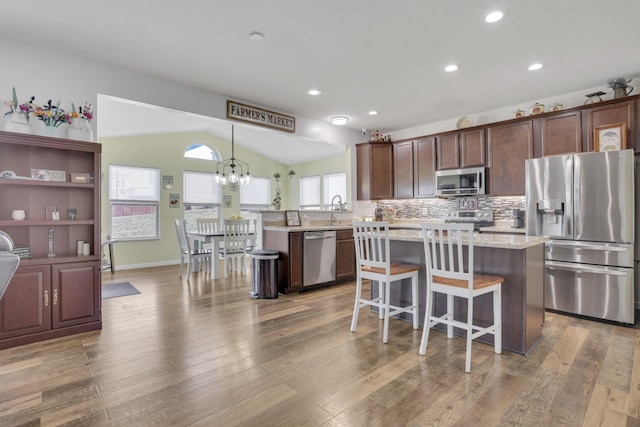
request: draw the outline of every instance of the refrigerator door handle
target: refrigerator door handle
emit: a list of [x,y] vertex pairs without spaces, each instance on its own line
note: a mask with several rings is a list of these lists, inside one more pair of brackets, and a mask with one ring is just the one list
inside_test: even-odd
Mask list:
[[545,268],[548,269],[555,270],[553,269],[570,271],[580,273],[589,273],[606,275],[617,276],[628,276],[628,272],[616,270],[612,270],[603,268],[591,267],[586,265],[576,264],[572,264],[558,263],[551,261],[545,261]]
[[545,245],[549,247],[567,248],[574,249],[583,249],[603,251],[604,250],[612,252],[628,252],[629,248],[624,247],[608,246],[586,245],[582,243],[575,243],[571,242],[563,243],[551,242],[547,242]]

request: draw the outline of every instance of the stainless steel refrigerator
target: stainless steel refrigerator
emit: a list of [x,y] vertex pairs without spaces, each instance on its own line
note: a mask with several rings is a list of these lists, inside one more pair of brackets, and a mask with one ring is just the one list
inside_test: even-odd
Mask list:
[[605,152],[555,156],[525,161],[526,185],[526,230],[528,235],[545,235],[551,238],[545,245],[545,306],[549,309],[626,323],[634,323],[634,277],[635,201],[634,150],[622,150]]

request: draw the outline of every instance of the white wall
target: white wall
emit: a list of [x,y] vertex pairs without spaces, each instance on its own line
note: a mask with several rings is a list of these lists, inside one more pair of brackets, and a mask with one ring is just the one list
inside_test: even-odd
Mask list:
[[[16,87],[19,102],[27,101],[32,95],[36,97],[35,104],[42,104],[51,99],[55,102],[60,99],[62,108],[70,110],[72,101],[78,106],[88,102],[97,107],[97,93],[103,94],[217,118],[226,119],[226,101],[231,98],[185,85],[171,82],[144,74],[48,49],[44,49],[0,38],[0,51],[2,55],[2,66],[0,72],[0,103],[12,97],[11,87]],[[314,140],[349,146],[361,140],[360,131],[334,126],[327,122],[296,116],[296,135]],[[96,111],[96,118],[93,123],[95,134],[100,138],[100,111]],[[252,100],[239,100],[256,106]],[[24,31],[30,31],[27,23]],[[55,32],[55,24],[51,30]]]

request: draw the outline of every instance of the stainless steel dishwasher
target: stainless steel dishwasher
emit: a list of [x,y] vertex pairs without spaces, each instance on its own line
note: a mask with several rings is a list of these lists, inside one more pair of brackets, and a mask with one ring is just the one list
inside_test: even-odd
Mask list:
[[336,279],[336,231],[308,231],[304,233],[303,254],[303,287],[333,281]]

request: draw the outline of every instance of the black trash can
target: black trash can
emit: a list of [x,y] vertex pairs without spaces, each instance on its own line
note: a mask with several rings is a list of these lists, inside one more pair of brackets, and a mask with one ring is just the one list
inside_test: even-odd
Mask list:
[[278,259],[280,255],[279,250],[265,249],[256,249],[251,252],[252,270],[252,282],[253,288],[250,294],[252,298],[265,298],[267,299],[278,298]]

